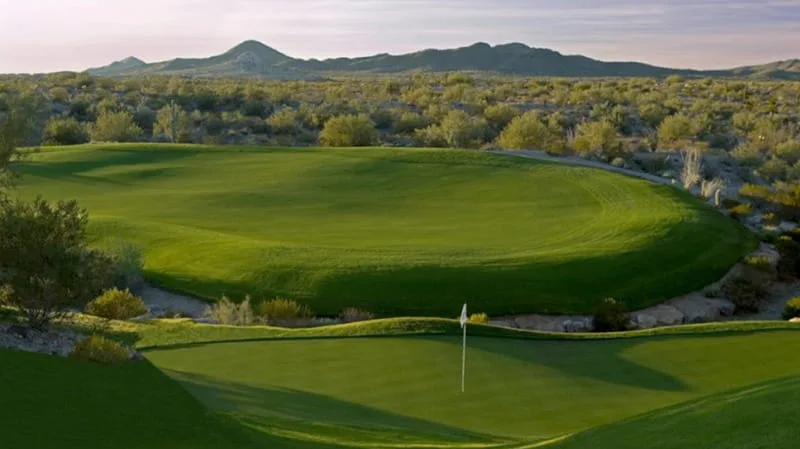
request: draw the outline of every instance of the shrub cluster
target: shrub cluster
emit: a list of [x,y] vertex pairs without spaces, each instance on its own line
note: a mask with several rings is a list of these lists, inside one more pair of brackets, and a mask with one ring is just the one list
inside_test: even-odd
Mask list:
[[469,317],[468,322],[472,324],[489,324],[489,316],[485,313],[474,313],[476,314],[471,314]]
[[249,296],[242,303],[238,304],[223,296],[220,300],[207,308],[205,316],[221,324],[237,326],[247,326],[253,324],[254,319],[254,315]]
[[256,315],[267,324],[284,327],[289,327],[306,326],[312,323],[314,316],[311,310],[308,306],[300,304],[293,300],[280,298],[262,302],[256,308]]
[[357,308],[351,307],[341,311],[340,318],[343,323],[350,323],[355,322],[366,321],[374,319],[374,317],[372,313]]
[[630,316],[626,307],[623,303],[612,298],[607,298],[595,310],[593,316],[593,328],[595,332],[609,332],[624,331],[629,329],[630,321]]
[[763,301],[768,297],[768,292],[764,284],[752,280],[741,276],[730,279],[725,285],[723,289],[726,297],[735,304],[737,313],[754,313],[759,311]]
[[90,302],[86,307],[86,313],[107,319],[122,320],[127,320],[147,313],[148,309],[141,298],[137,297],[128,290],[121,290],[113,288],[106,291],[100,296]]
[[74,347],[69,356],[75,358],[103,364],[119,364],[131,359],[131,354],[129,350],[120,344],[114,341],[100,335],[92,335],[80,342]]
[[783,313],[783,318],[786,320],[790,320],[794,318],[800,317],[800,297],[797,297],[790,300],[787,304]]

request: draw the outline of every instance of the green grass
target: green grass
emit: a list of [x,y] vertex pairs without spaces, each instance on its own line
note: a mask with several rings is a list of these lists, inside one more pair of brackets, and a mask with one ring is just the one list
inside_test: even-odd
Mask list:
[[[783,322],[745,322],[708,324],[609,334],[550,334],[472,325],[469,329],[467,393],[459,393],[460,344],[458,323],[449,319],[392,319],[313,329],[286,330],[264,327],[243,328],[201,325],[180,321],[111,323],[111,334],[143,347],[148,361],[110,367],[74,360],[0,350],[0,429],[4,447],[129,449],[278,448],[315,449],[369,448],[462,449],[473,448],[634,449],[644,442],[654,449],[701,447],[705,449],[793,448],[800,434],[794,422],[800,403],[800,367],[793,356],[800,341],[800,325]],[[93,318],[79,316],[70,326],[91,327]]]
[[701,287],[717,279],[756,243],[745,229],[679,190],[597,170],[469,151],[377,149],[286,149],[153,145],[138,144],[43,150],[18,167],[23,176],[19,191],[27,198],[39,194],[49,199],[75,198],[90,211],[92,241],[103,248],[130,241],[144,250],[148,278],[167,288],[210,298],[251,294],[258,298],[286,296],[308,304],[320,315],[334,315],[350,305],[384,316],[453,316],[466,300],[474,311],[493,315],[530,312],[562,313],[587,312],[604,297],[622,299],[632,308],[640,308]]
[[0,350],[0,446],[11,449],[239,449],[263,447],[260,435],[246,430],[228,418],[209,411],[177,384],[147,362],[107,367],[71,359],[65,359],[44,355]]
[[[588,340],[531,340],[470,336],[468,353],[467,392],[459,394],[460,342],[457,336],[441,335],[371,338],[291,339],[203,344],[146,351],[148,359],[182,384],[203,403],[275,441],[276,447],[317,448],[350,447],[524,447],[539,443],[555,448],[609,449],[641,447],[643,441],[656,448],[702,447],[707,449],[776,447],[789,449],[799,434],[788,425],[791,416],[797,416],[800,368],[792,354],[800,341],[799,327],[772,330],[669,335]],[[726,436],[741,436],[734,447]]]

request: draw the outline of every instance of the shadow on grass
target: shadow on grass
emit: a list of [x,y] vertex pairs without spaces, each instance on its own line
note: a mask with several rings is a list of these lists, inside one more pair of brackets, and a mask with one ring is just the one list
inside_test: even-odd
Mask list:
[[[610,340],[554,341],[519,340],[500,338],[473,337],[467,339],[468,350],[475,349],[521,361],[527,364],[543,366],[559,371],[570,377],[577,377],[624,386],[656,391],[675,392],[689,391],[689,386],[678,378],[633,362],[621,355],[643,341],[630,339]],[[461,344],[460,339],[439,337],[419,337],[445,341],[457,345]]]
[[475,443],[490,446],[507,445],[513,441],[393,413],[370,407],[348,402],[322,395],[293,389],[258,387],[225,381],[193,373],[165,370],[167,374],[177,380],[193,395],[214,408],[224,410],[248,427],[258,429],[274,438],[284,438],[288,440],[315,442],[320,445],[307,447],[348,447],[348,442],[363,447],[397,446],[400,441],[404,445],[419,447],[465,443]]
[[[742,230],[720,217],[718,221],[677,223],[667,234],[645,246],[625,252],[562,261],[533,259],[457,267],[437,265],[376,267],[372,266],[350,267],[321,276],[315,271],[304,271],[299,265],[268,268],[255,266],[238,280],[210,279],[183,275],[179,277],[153,271],[147,273],[148,280],[167,289],[213,299],[226,295],[238,300],[249,294],[255,299],[287,297],[308,305],[320,316],[337,316],[344,308],[355,307],[369,311],[379,317],[408,316],[456,316],[465,301],[471,310],[495,316],[531,313],[559,314],[590,313],[603,298],[612,297],[623,301],[631,310],[638,310],[703,287],[719,279],[745,254],[753,248],[755,241]],[[281,288],[290,280],[292,285],[307,285],[301,294],[288,288]],[[728,241],[721,241],[720,235],[725,235]]]
[[642,441],[648,441],[647,447],[657,449],[678,449],[700,447],[707,449],[748,448],[795,449],[800,438],[800,429],[797,425],[797,405],[800,400],[800,377],[793,376],[754,384],[661,409],[618,422],[581,432],[547,447],[553,449],[594,449],[598,448],[635,449],[642,447]]

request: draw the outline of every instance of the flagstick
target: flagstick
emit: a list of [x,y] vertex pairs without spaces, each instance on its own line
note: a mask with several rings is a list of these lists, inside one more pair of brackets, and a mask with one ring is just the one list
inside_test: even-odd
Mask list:
[[462,357],[462,369],[461,388],[461,392],[464,393],[465,389],[465,372],[466,350],[466,333],[467,327],[466,322],[463,326],[463,334]]

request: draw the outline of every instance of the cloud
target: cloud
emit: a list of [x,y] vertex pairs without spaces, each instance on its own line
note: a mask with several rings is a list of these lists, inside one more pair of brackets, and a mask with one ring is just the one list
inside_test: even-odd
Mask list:
[[800,0],[475,0],[138,0],[134,2],[127,0],[0,0],[0,38],[7,44],[0,47],[0,72],[80,69],[133,55],[152,61],[178,56],[205,56],[223,51],[242,40],[257,39],[296,57],[360,56],[382,52],[400,53],[424,48],[468,45],[477,41],[499,43],[512,41],[605,59],[639,60],[668,66],[721,67],[800,57]]

